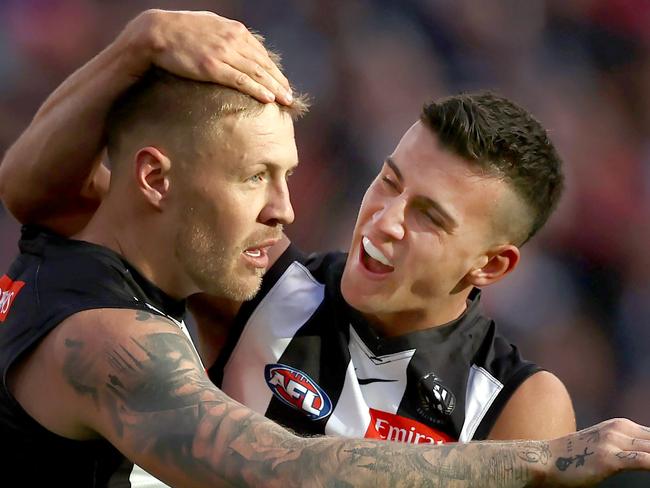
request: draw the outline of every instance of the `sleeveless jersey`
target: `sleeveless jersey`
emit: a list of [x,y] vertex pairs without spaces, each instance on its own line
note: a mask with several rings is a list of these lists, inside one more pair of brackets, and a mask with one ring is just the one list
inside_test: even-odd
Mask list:
[[264,276],[262,287],[256,298],[242,306],[227,342],[216,363],[209,371],[210,377],[225,393],[256,411],[304,435],[322,434],[383,439],[416,443],[436,443],[485,439],[510,396],[525,379],[541,370],[538,366],[522,359],[516,347],[497,333],[495,323],[479,312],[480,292],[476,289],[471,293],[467,310],[460,318],[446,325],[388,338],[379,337],[362,316],[345,302],[340,291],[340,282],[346,258],[342,253],[304,256],[292,244]]
[[86,242],[67,239],[35,227],[24,226],[19,244],[20,254],[0,281],[0,369],[2,376],[0,387],[0,442],[2,453],[2,477],[14,481],[21,486],[113,487],[146,486],[165,486],[126,459],[109,442],[102,440],[77,441],[62,437],[49,431],[28,415],[12,395],[7,386],[7,373],[20,357],[30,350],[56,326],[71,315],[84,310],[103,308],[117,308],[142,310],[166,316],[183,328],[184,303],[172,299],[142,276],[120,256],[107,248]]

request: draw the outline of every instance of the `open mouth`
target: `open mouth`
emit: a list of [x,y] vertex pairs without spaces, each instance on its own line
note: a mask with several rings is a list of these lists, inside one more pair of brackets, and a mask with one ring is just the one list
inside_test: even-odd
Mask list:
[[264,247],[252,247],[245,250],[242,253],[246,261],[256,268],[267,268],[269,260],[268,253],[268,246]]
[[393,272],[394,268],[386,256],[376,247],[372,243],[369,238],[364,236],[362,239],[360,253],[361,261],[364,267],[369,271],[376,274],[385,274]]

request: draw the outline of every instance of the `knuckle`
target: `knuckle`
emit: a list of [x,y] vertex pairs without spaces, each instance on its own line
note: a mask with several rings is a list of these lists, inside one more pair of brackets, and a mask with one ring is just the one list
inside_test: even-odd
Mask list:
[[240,73],[236,76],[235,81],[236,85],[239,87],[246,85],[246,83],[248,79],[247,75],[243,73]]
[[615,431],[611,430],[606,430],[602,435],[602,439],[607,442],[611,442],[615,439],[616,435]]
[[234,33],[239,34],[243,34],[241,33],[247,32],[247,29],[243,23],[239,22],[240,21],[233,20],[231,24],[231,27]]
[[228,50],[224,45],[220,44],[217,44],[213,46],[212,50],[215,56],[216,56],[221,59],[225,59],[228,52]]
[[264,71],[261,66],[257,65],[256,65],[253,71],[253,74],[256,79],[261,80],[263,77],[264,79]]
[[199,64],[200,69],[204,72],[212,72],[216,69],[217,65],[216,61],[213,57],[206,54],[200,57]]
[[152,8],[151,8],[142,12],[139,16],[140,17],[144,19],[153,20],[157,20],[164,15],[165,12],[163,10]]

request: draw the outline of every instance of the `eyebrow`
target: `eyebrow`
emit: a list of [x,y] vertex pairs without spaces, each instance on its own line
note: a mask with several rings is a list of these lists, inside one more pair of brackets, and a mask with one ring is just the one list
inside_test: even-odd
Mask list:
[[395,174],[397,178],[400,183],[403,183],[404,179],[402,174],[395,162],[391,156],[388,156],[385,161],[385,162],[392,170]]
[[[458,223],[444,208],[440,203],[427,196],[419,195],[415,199],[424,207],[431,207],[441,216],[444,221],[443,226],[447,232],[451,234],[456,227],[458,227]],[[402,174],[394,160],[390,155],[385,159],[385,163],[394,173],[401,185],[405,182]]]
[[[273,169],[282,168],[282,164],[280,162],[266,159],[258,162],[252,163],[252,165],[263,165],[270,169]],[[297,169],[300,163],[299,161],[296,161],[295,165],[293,165],[288,168],[286,168],[290,171]]]

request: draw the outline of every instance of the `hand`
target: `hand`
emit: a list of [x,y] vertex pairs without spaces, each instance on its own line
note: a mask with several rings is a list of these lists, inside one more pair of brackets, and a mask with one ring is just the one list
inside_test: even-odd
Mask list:
[[650,470],[650,428],[639,425],[627,419],[612,419],[584,430],[551,441],[549,446],[554,456],[547,458],[550,467],[546,481],[548,486],[584,486],[594,484],[622,470],[641,469]]
[[176,75],[201,81],[214,82],[236,89],[263,102],[277,101],[289,105],[292,101],[289,82],[269,56],[261,42],[240,22],[222,17],[211,12],[169,11],[152,9],[144,12],[129,23],[117,40],[126,43],[127,49],[134,57],[136,75],[145,70],[152,64],[162,68]]

